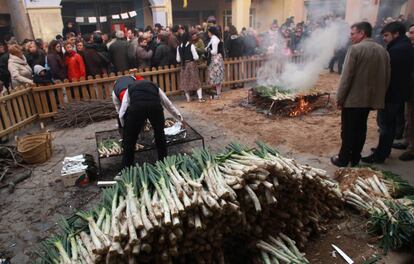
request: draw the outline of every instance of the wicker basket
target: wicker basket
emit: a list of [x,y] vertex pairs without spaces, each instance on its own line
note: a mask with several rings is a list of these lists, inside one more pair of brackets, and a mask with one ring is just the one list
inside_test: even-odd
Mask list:
[[46,161],[51,157],[52,153],[52,138],[50,132],[41,133],[32,135],[25,136],[17,139],[17,151],[21,156],[25,162],[29,164],[42,163]]

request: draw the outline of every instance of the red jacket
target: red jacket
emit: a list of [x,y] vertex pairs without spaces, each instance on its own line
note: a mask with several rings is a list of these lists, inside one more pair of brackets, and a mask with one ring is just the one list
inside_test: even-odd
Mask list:
[[69,54],[68,51],[65,55],[65,63],[67,67],[67,75],[69,80],[77,79],[78,80],[82,77],[86,78],[86,71],[84,62],[82,57],[74,51],[71,51]]

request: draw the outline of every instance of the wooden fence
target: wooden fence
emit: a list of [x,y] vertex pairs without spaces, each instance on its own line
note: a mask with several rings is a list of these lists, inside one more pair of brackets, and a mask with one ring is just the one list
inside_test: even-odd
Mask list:
[[20,129],[24,126],[29,124],[38,118],[37,108],[33,100],[32,92],[32,88],[23,88],[17,90],[11,94],[0,97],[0,138],[7,135],[11,134]]
[[[111,98],[113,82],[123,75],[139,74],[145,78],[156,83],[165,91],[168,96],[179,94],[180,70],[180,66],[166,66],[157,68],[138,70],[134,69],[127,72],[93,77],[89,76],[88,78],[70,82],[68,80],[47,86],[27,87],[18,89],[9,95],[0,97],[1,120],[0,121],[0,138],[11,134],[26,125],[39,118],[47,118],[52,117],[57,114],[59,110],[64,110],[66,104],[78,100],[103,100]],[[262,66],[267,58],[254,56],[256,57],[246,57],[227,59],[225,60],[224,81],[224,86],[241,83],[256,81],[258,69]],[[207,88],[211,87],[208,83],[207,66],[203,64],[199,66],[200,78],[203,88]],[[291,58],[296,63],[303,62],[300,56]]]

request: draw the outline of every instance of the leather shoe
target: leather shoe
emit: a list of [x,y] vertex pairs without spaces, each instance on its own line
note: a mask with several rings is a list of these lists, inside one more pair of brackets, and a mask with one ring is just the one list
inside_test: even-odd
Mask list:
[[351,162],[351,167],[357,167],[359,165],[359,161],[356,162],[354,161]]
[[371,155],[364,157],[361,158],[361,161],[365,163],[372,164],[383,164],[384,162],[384,160],[381,160],[377,158],[374,154],[371,154]]
[[[372,153],[375,153],[377,149],[378,148],[372,148],[370,149]],[[388,155],[387,157],[388,159],[390,155]]]
[[399,158],[399,160],[404,161],[409,161],[414,160],[414,151],[407,151],[403,153],[402,153]]
[[407,144],[401,143],[393,143],[392,146],[392,148],[402,150],[406,150],[408,146]]
[[343,162],[345,161],[340,160],[338,156],[334,156],[330,158],[332,164],[338,167],[346,167],[348,166],[348,162]]

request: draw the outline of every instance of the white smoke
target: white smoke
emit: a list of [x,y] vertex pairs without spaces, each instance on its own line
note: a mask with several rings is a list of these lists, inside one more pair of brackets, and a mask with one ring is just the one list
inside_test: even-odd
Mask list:
[[289,61],[288,56],[284,55],[285,49],[280,40],[276,42],[275,49],[273,53],[263,67],[259,69],[258,76],[258,84],[265,86],[275,86],[284,90],[288,90],[295,92],[312,88],[316,83],[320,74],[328,64],[336,49],[344,47],[347,43],[349,39],[349,26],[342,21],[334,21],[329,23],[326,27],[317,29],[311,32],[310,36],[307,37],[302,44],[304,63],[299,64]]

